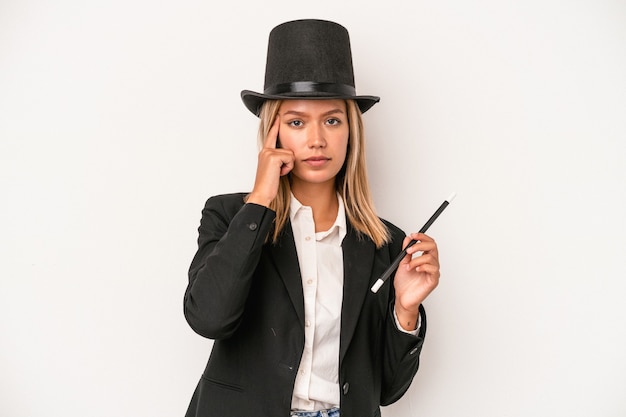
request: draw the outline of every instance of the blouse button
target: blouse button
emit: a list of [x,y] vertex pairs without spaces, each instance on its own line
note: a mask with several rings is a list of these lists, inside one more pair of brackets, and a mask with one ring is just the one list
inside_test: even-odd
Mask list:
[[257,229],[258,225],[255,223],[251,223],[249,225],[248,224],[249,230],[254,231]]

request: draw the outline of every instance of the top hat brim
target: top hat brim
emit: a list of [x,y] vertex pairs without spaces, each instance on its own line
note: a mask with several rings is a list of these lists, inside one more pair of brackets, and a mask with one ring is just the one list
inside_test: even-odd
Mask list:
[[260,114],[261,107],[265,101],[270,100],[309,99],[315,100],[334,99],[339,99],[354,100],[357,104],[361,113],[364,113],[374,105],[380,101],[380,97],[375,96],[351,95],[344,95],[326,92],[312,92],[310,91],[301,93],[293,92],[286,94],[274,95],[268,94],[264,94],[244,89],[241,93],[241,98],[247,109],[257,116]]

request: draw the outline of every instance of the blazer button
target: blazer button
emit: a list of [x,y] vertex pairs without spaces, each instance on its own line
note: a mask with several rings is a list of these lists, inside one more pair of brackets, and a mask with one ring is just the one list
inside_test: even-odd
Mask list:
[[258,225],[255,223],[250,223],[248,226],[251,231],[253,231],[257,229]]
[[342,390],[344,395],[348,395],[347,394],[349,390],[349,383],[347,382],[343,384]]

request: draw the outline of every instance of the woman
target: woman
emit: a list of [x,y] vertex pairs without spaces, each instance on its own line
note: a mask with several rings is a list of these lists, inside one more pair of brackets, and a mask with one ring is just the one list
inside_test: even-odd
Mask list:
[[[421,303],[436,286],[440,275],[436,242],[424,234],[406,235],[392,224],[375,216],[366,175],[362,114],[380,99],[374,96],[357,96],[355,90],[348,31],[336,23],[317,20],[299,20],[279,25],[270,33],[264,94],[243,90],[243,103],[261,119],[259,137],[262,144],[252,192],[217,196],[207,200],[199,230],[198,250],[189,270],[189,284],[185,294],[185,317],[195,332],[215,340],[211,356],[187,410],[187,416],[243,417],[248,416],[334,416],[351,417],[380,416],[379,406],[395,402],[406,392],[416,372],[426,329],[425,313]],[[420,241],[410,249],[392,279],[375,294],[368,290],[412,238]],[[419,250],[424,255],[412,257]]]

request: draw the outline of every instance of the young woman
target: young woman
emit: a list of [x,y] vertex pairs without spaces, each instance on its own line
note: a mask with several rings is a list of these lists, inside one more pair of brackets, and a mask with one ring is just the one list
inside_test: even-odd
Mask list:
[[[379,406],[395,402],[406,392],[416,372],[426,329],[425,313],[421,304],[439,282],[438,245],[425,234],[406,234],[375,214],[366,175],[362,114],[379,100],[377,96],[356,96],[348,32],[337,23],[315,20],[299,20],[278,25],[270,34],[264,94],[243,90],[243,102],[261,119],[259,137],[262,145],[252,192],[211,197],[205,205],[199,230],[198,250],[191,264],[184,305],[187,322],[198,334],[215,340],[211,356],[189,405],[187,417],[302,416],[363,417],[380,415]],[[369,289],[412,238],[420,241],[410,249],[392,278],[375,294]],[[423,256],[411,256],[421,250]]]

